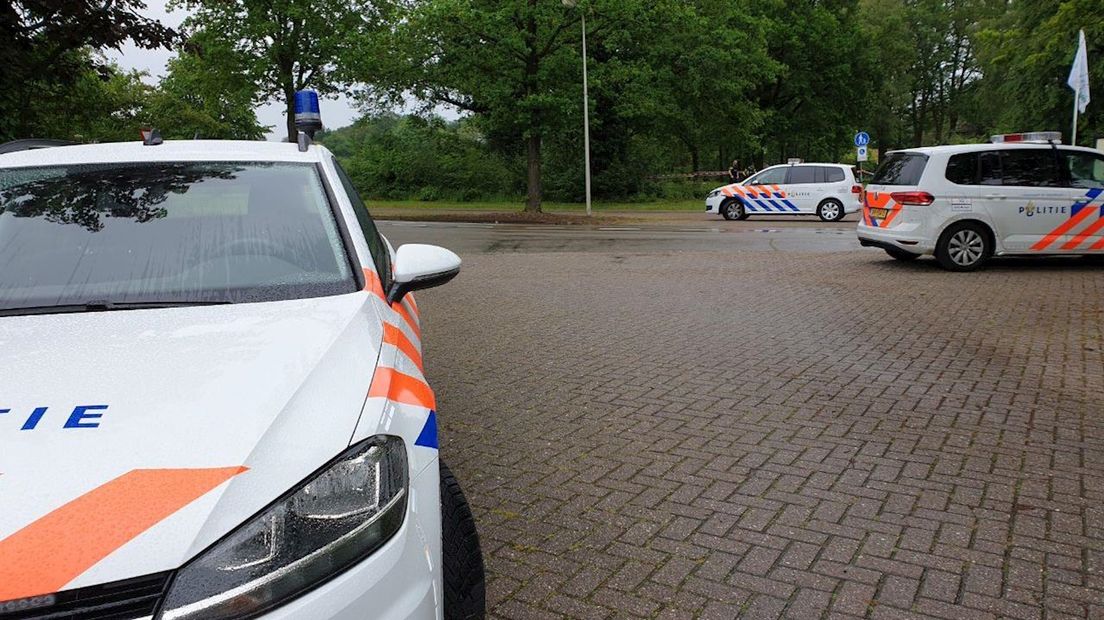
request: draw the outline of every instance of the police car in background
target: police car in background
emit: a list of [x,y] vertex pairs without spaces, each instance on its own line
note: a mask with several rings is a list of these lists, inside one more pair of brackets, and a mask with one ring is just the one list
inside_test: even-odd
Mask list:
[[1104,254],[1104,153],[1094,149],[1062,145],[1060,132],[1036,132],[993,136],[991,143],[908,149],[888,153],[865,192],[862,219],[856,228],[861,245],[883,248],[893,259],[910,260],[931,253],[946,270],[967,271],[979,268],[993,255]]
[[479,619],[485,610],[483,565],[472,515],[454,476],[438,457],[436,401],[422,371],[421,324],[412,291],[442,284],[457,274],[461,260],[449,250],[421,244],[390,248],[333,155],[318,145],[228,141],[162,142],[149,132],[144,143],[69,146],[0,154],[0,338],[4,368],[0,391],[0,618],[155,618],[160,620],[266,618],[339,619]]
[[860,209],[859,194],[862,188],[856,182],[853,169],[845,164],[791,163],[769,167],[741,182],[717,188],[709,193],[706,200],[706,212],[722,215],[726,220],[743,220],[752,215],[817,215],[824,221],[835,222]]

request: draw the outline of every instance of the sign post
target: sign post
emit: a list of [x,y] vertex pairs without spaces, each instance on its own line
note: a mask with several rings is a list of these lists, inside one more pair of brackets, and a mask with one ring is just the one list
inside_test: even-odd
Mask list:
[[862,162],[868,161],[868,145],[870,141],[869,135],[864,131],[858,131],[854,137],[854,143],[856,147],[856,160],[859,164],[859,170],[862,171]]

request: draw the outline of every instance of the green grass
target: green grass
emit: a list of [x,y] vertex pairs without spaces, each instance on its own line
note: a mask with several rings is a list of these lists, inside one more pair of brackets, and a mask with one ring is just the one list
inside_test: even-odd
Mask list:
[[[415,211],[486,211],[490,212],[521,211],[524,207],[524,202],[495,201],[460,202],[448,201],[383,200],[367,200],[368,209],[389,209]],[[669,200],[650,202],[594,202],[592,206],[595,212],[629,211],[699,211],[704,209],[704,202],[700,200]],[[579,203],[544,202],[541,209],[546,212],[585,212],[585,204]]]

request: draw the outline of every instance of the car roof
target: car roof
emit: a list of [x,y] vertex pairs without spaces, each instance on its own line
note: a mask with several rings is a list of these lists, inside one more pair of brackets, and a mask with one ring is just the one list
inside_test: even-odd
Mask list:
[[845,168],[853,168],[852,165],[836,163],[805,162],[804,162],[799,163],[784,163],[768,166],[766,169],[778,167],[801,166],[823,166]]
[[296,143],[234,140],[166,140],[162,144],[146,146],[139,141],[65,146],[27,150],[0,155],[0,168],[99,163],[122,163],[166,161],[250,161],[319,162],[330,153],[323,147],[314,144],[305,152],[300,152]]
[[[944,154],[952,154],[996,150],[1009,150],[1048,147],[1051,143],[1043,142],[1006,142],[1004,143],[981,143],[950,145],[943,145],[892,150],[886,153],[915,153],[927,155]],[[1090,148],[1063,144],[1055,144],[1054,146],[1066,149],[1100,154],[1099,150]]]

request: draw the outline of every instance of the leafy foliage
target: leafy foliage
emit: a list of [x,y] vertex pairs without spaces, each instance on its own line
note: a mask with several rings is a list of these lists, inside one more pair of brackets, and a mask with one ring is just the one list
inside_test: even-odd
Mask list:
[[282,101],[286,104],[288,141],[294,141],[296,137],[293,120],[293,97],[295,91],[309,87],[324,95],[343,91],[346,86],[339,61],[351,56],[354,45],[364,42],[366,33],[379,26],[382,16],[375,4],[362,0],[175,0],[171,6],[184,7],[193,13],[184,22],[184,29],[191,35],[191,43],[208,55],[237,70],[253,87],[260,101]]
[[[183,42],[171,31],[139,16],[141,0],[69,3],[58,0],[13,0],[0,9],[1,62],[11,69],[0,78],[0,103],[25,113],[0,116],[0,138],[41,136],[86,140],[133,139],[138,125],[156,125],[166,137],[257,138],[264,134],[253,109],[268,100],[288,103],[288,139],[295,139],[290,104],[294,91],[308,86],[323,93],[356,93],[370,114],[353,126],[323,134],[367,196],[392,198],[449,199],[525,198],[528,209],[539,209],[542,199],[583,200],[582,30],[586,31],[593,188],[595,197],[619,200],[697,195],[705,182],[671,180],[671,173],[727,169],[732,159],[756,167],[793,157],[838,161],[853,158],[850,135],[859,128],[871,131],[875,150],[977,140],[999,131],[1060,129],[1068,136],[1073,94],[1065,84],[1080,27],[1087,33],[1091,85],[1099,91],[1104,80],[1104,5],[1098,0],[816,0],[579,0],[568,7],[560,0],[174,0],[189,11]],[[100,52],[128,40],[147,47],[175,45],[178,53],[161,83],[107,64]],[[1080,143],[1104,133],[1104,92],[1100,92],[1081,119]]]

